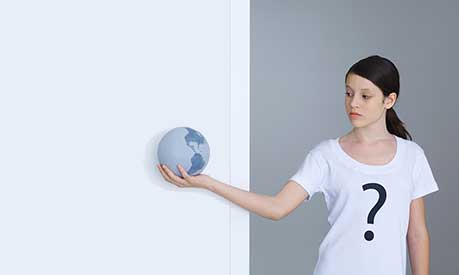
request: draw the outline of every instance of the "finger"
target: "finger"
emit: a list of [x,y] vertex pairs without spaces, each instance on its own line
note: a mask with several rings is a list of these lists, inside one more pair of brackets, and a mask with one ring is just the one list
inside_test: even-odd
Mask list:
[[188,183],[183,179],[182,179],[176,175],[165,165],[163,165],[164,170],[169,177],[173,181],[177,183],[182,185],[186,185]]
[[162,165],[157,165],[158,168],[161,174],[164,178],[167,181],[171,183],[175,183],[172,180],[167,174],[161,166]]
[[186,182],[187,180],[188,182],[188,180],[190,177],[185,169],[179,164],[177,166],[182,175]]
[[185,187],[184,185],[177,182],[172,179],[171,178],[167,173],[165,170],[166,169],[160,166],[162,165],[158,165],[158,168],[165,179],[167,181],[172,184],[176,185],[178,187]]

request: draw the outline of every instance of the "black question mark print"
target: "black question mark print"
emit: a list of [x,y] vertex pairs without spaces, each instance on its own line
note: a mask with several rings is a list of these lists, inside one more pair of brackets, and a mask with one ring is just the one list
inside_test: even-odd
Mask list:
[[[374,224],[374,218],[376,214],[383,205],[386,199],[386,192],[385,188],[381,185],[377,183],[367,183],[362,186],[364,192],[365,190],[372,189],[377,190],[379,195],[379,198],[377,202],[371,210],[369,214],[367,219],[367,223],[372,224]],[[370,230],[369,230],[365,232],[364,237],[367,241],[371,241],[374,237],[374,233]]]

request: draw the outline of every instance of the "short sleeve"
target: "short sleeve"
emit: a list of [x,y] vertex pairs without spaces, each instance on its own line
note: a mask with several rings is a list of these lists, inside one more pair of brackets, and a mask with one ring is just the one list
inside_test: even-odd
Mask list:
[[440,190],[435,179],[428,161],[422,148],[416,152],[416,158],[413,170],[413,183],[412,194],[411,199],[413,200],[434,192]]
[[325,182],[326,176],[326,163],[321,154],[315,150],[311,150],[307,155],[299,167],[297,171],[290,179],[296,182],[304,188],[308,192],[309,196],[304,201],[309,201],[314,194],[318,192],[323,192],[323,186]]

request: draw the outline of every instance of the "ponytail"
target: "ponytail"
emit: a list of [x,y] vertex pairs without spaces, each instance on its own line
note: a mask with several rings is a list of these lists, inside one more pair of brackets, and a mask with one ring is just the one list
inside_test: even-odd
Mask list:
[[404,139],[407,139],[412,140],[412,137],[405,127],[403,122],[399,119],[394,109],[392,108],[391,108],[387,110],[386,117],[386,124],[388,131],[392,134]]

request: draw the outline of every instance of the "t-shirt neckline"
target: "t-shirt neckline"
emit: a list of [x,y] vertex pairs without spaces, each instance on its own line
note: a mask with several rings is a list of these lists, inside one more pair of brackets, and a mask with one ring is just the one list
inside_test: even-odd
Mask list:
[[334,141],[335,146],[337,149],[339,157],[346,165],[359,170],[371,173],[378,173],[382,172],[391,171],[397,167],[400,161],[403,148],[400,140],[401,138],[395,135],[393,135],[396,141],[396,150],[395,155],[390,162],[382,165],[371,165],[360,162],[353,158],[345,152],[339,143],[341,136],[337,137]]

